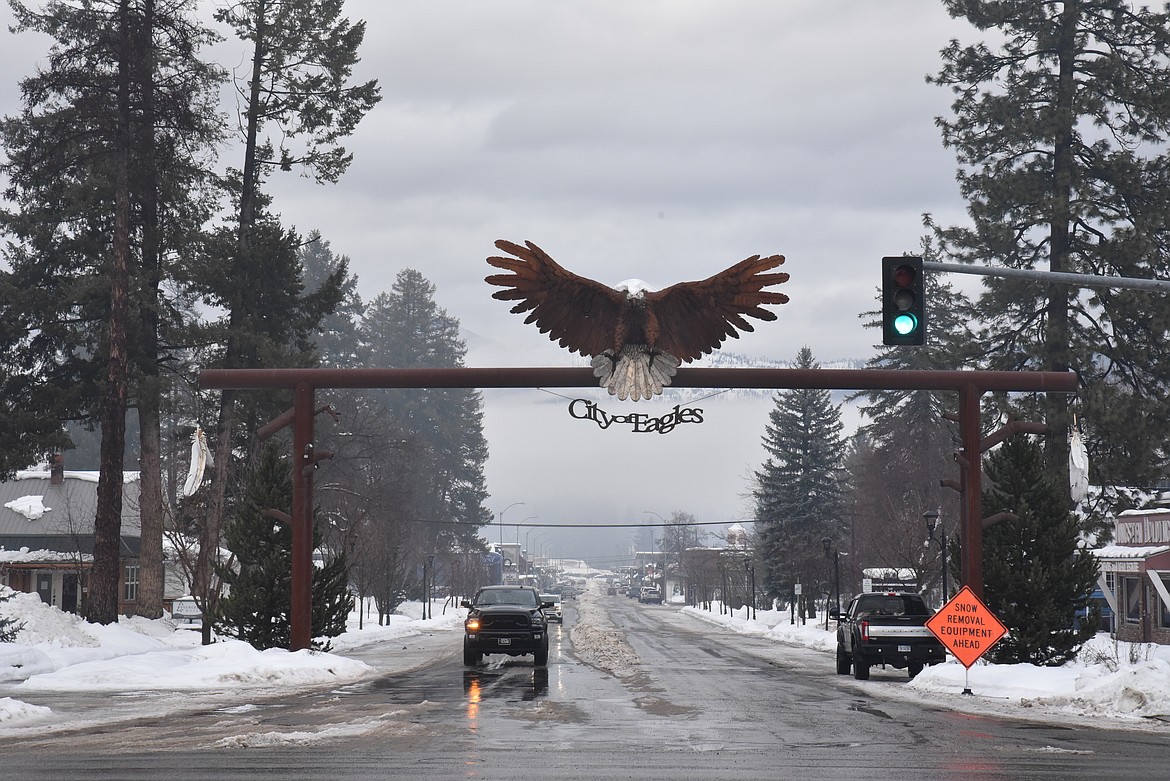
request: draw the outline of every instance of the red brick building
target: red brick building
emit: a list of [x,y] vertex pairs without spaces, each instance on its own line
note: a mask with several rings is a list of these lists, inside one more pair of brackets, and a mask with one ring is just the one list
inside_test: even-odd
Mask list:
[[1094,550],[1100,565],[1099,586],[1116,619],[1115,636],[1122,641],[1170,644],[1170,509],[1132,510],[1121,513],[1116,519],[1113,544]]

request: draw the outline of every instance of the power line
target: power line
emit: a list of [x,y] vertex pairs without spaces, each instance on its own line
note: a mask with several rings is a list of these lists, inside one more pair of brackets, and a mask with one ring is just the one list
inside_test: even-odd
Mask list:
[[[502,523],[492,522],[483,524],[482,528],[492,528],[500,526],[509,526],[517,528],[523,525],[525,529],[538,528],[564,529],[583,528],[630,528],[634,529],[657,527],[702,526],[720,526],[747,523],[757,523],[753,520],[740,519],[736,520],[697,522],[663,523],[572,523],[568,524],[546,523]],[[409,522],[436,525],[451,525],[473,527],[474,524],[462,521],[452,521],[421,519],[408,519]]]

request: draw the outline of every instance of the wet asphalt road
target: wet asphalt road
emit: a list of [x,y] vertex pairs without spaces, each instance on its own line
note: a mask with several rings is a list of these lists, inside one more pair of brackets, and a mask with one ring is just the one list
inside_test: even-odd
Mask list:
[[[426,663],[417,669],[337,688],[225,705],[213,694],[193,697],[186,711],[158,719],[102,721],[103,709],[133,714],[133,698],[81,700],[70,694],[25,699],[55,708],[92,709],[96,727],[0,741],[0,777],[70,779],[328,779],[704,779],[938,779],[946,781],[1124,779],[1164,778],[1170,751],[1170,732],[1113,731],[1084,725],[1061,725],[966,713],[889,696],[905,683],[905,672],[876,670],[867,683],[835,675],[829,654],[704,630],[703,625],[669,607],[640,605],[622,596],[601,600],[641,661],[617,676],[582,663],[574,654],[570,633],[577,613],[569,607],[565,627],[554,627],[548,670],[533,668],[530,658],[489,657],[485,665],[466,671],[461,662],[458,633],[438,633],[421,641]],[[352,654],[373,664],[400,649],[386,646]]]

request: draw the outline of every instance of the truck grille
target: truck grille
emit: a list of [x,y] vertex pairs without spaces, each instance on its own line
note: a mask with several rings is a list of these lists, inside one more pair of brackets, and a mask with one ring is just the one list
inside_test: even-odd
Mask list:
[[516,614],[496,614],[484,615],[480,617],[480,631],[509,631],[523,629],[530,629],[532,625],[528,614],[524,613]]

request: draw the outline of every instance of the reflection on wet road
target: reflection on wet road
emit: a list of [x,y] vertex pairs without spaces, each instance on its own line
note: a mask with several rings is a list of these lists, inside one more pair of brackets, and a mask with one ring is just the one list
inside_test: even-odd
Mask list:
[[478,704],[484,698],[501,698],[513,700],[529,701],[548,692],[549,673],[547,667],[527,669],[523,668],[475,669],[466,669],[463,673],[463,684],[469,707],[469,715],[474,704]]

